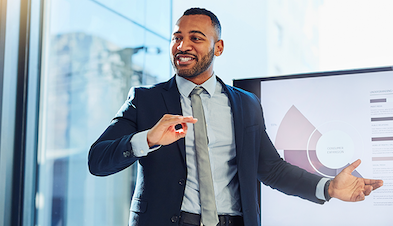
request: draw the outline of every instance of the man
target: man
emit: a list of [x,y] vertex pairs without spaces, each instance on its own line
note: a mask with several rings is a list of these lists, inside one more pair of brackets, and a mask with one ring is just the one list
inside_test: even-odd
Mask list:
[[[214,58],[223,54],[224,44],[220,37],[221,27],[216,15],[204,9],[194,8],[186,11],[176,24],[171,43],[171,60],[177,75],[168,81],[149,88],[139,88],[131,89],[129,97],[107,129],[92,146],[89,155],[89,168],[92,174],[102,176],[113,174],[126,168],[137,161],[138,166],[138,174],[136,187],[131,204],[129,225],[217,225],[241,225],[252,226],[260,224],[257,186],[258,180],[287,194],[294,195],[321,204],[333,197],[346,201],[361,201],[374,190],[382,185],[382,181],[357,178],[350,174],[360,164],[359,160],[347,167],[332,181],[307,172],[282,160],[271,143],[266,133],[260,103],[254,95],[224,84],[213,72]],[[208,163],[211,167],[200,167],[201,148],[198,142],[206,138],[198,138],[200,131],[201,127],[207,137]],[[197,114],[194,87],[203,87],[200,97],[204,116],[197,118],[188,115]],[[209,180],[201,179],[203,173],[201,169],[211,171]],[[206,185],[205,181],[211,181],[212,185],[211,189],[205,189]],[[206,199],[212,200],[209,204],[205,204]],[[206,190],[211,190],[210,194],[206,196]]]

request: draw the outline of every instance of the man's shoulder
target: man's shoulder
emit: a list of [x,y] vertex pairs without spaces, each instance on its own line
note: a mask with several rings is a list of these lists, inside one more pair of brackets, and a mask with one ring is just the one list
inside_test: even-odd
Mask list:
[[224,84],[225,88],[229,94],[234,95],[232,96],[239,97],[242,101],[246,100],[247,101],[258,102],[258,103],[260,102],[258,97],[255,94],[237,87],[232,86]]
[[167,81],[158,83],[151,85],[143,85],[134,87],[134,89],[143,90],[147,91],[152,90],[167,89],[171,88],[174,84],[175,86],[175,80],[172,78],[168,80]]
[[224,90],[230,94],[236,95],[242,98],[258,99],[255,94],[252,93],[244,90],[240,88],[236,87],[226,84],[217,76],[217,80],[220,82],[224,89]]
[[234,91],[234,92],[239,93],[239,95],[251,96],[255,96],[256,95],[250,92],[237,87],[227,85],[227,87],[228,87]]
[[176,84],[174,79],[172,78],[166,81],[151,85],[143,85],[131,87],[129,91],[128,96],[132,96],[136,92],[149,92],[153,93],[156,92],[160,92],[163,90],[168,90],[172,88],[172,87],[176,87]]

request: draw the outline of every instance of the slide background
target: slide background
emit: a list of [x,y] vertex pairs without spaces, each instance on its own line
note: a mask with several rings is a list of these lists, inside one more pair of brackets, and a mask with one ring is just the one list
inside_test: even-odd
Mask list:
[[[328,131],[323,125],[338,123],[346,127],[352,128],[358,133],[348,133],[355,145],[355,152],[351,159],[351,163],[359,158],[363,161],[357,170],[364,178],[373,178],[372,146],[371,137],[370,92],[374,90],[393,89],[393,74],[390,70],[386,72],[379,72],[308,78],[304,79],[290,79],[265,81],[261,82],[261,103],[263,107],[267,130],[271,140],[275,143],[278,129],[286,113],[294,105],[312,125],[319,129],[322,135]],[[356,203],[348,203],[333,199],[328,203],[321,205],[315,204],[298,198],[285,195],[266,186],[262,186],[262,201],[261,205],[262,219],[262,225],[364,225],[393,225],[393,206],[375,206],[375,192],[364,201]],[[283,150],[277,150],[283,158]],[[302,128],[298,127],[298,131],[302,134]]]

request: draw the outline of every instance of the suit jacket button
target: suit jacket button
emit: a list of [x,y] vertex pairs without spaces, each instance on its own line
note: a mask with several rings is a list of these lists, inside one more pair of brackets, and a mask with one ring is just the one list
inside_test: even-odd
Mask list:
[[130,151],[124,151],[123,154],[124,157],[129,157],[131,155]]
[[172,223],[176,223],[178,221],[179,217],[175,215],[171,217],[171,221]]
[[185,179],[180,179],[178,183],[180,183],[178,184],[182,186],[185,185]]

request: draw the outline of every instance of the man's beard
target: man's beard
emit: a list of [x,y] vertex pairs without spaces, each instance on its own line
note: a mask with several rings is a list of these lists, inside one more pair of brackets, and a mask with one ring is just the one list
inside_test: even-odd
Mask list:
[[214,55],[214,49],[213,47],[211,51],[209,51],[205,56],[204,55],[200,61],[198,60],[195,66],[189,69],[181,69],[177,68],[175,62],[177,60],[173,59],[172,63],[175,70],[177,74],[178,75],[185,78],[194,78],[196,77],[205,71],[209,68],[213,61]]

